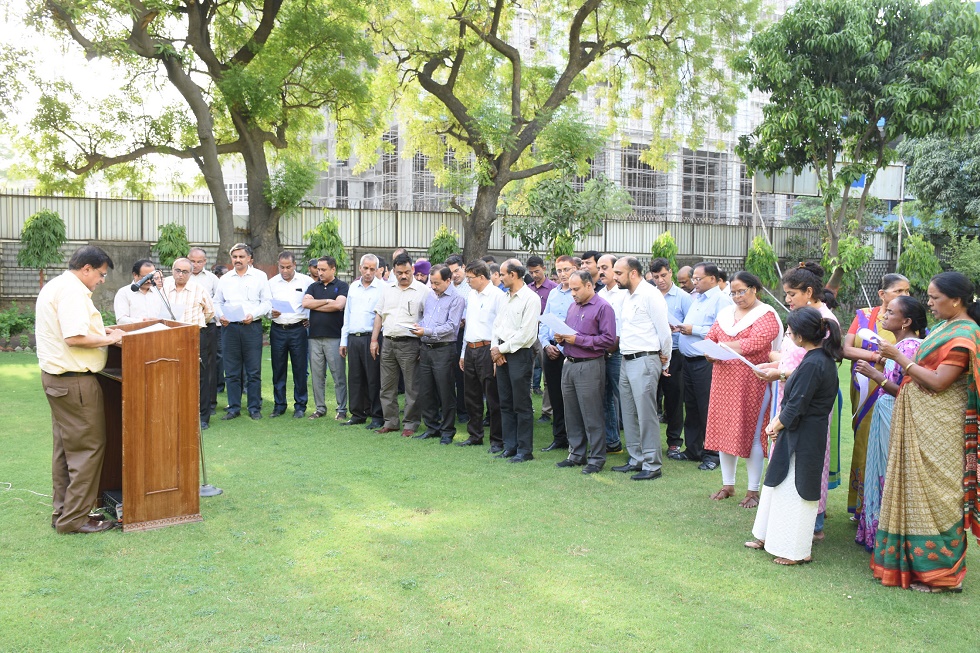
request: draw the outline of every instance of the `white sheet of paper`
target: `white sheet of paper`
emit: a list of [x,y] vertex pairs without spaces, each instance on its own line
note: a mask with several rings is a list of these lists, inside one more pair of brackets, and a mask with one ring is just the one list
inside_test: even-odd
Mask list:
[[414,323],[397,323],[397,325],[406,329],[407,330],[411,331],[415,329],[416,327]]
[[282,314],[288,314],[299,313],[300,309],[293,305],[289,302],[284,300],[272,299],[271,304],[272,309]]
[[730,349],[709,340],[703,340],[692,344],[692,347],[703,354],[717,360],[733,360],[738,358],[738,355]]
[[668,312],[668,322],[670,326],[678,326],[683,323],[682,322],[676,318],[672,314]]
[[875,343],[882,342],[882,338],[877,334],[871,330],[867,328],[860,328],[856,333],[862,340]]
[[124,337],[136,334],[148,333],[165,330],[171,328],[161,323],[156,323],[146,327],[132,331],[124,332]]
[[563,335],[574,335],[578,333],[563,321],[556,317],[554,314],[547,313],[540,316],[540,322],[550,328],[553,333]]
[[759,367],[751,362],[743,356],[735,352],[729,347],[726,344],[722,343],[721,346],[736,355],[739,360],[748,366],[754,371],[759,372],[764,371]]
[[225,305],[222,307],[223,317],[230,322],[243,322],[246,316],[243,307],[240,305]]
[[173,311],[173,318],[165,305],[162,307],[158,316],[156,316],[162,319],[181,321],[185,310],[185,305],[180,303],[175,303],[170,305]]

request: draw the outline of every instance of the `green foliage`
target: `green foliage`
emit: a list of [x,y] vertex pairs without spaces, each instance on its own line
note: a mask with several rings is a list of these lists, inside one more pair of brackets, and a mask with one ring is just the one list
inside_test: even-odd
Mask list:
[[318,178],[318,171],[314,162],[310,160],[300,160],[290,157],[284,157],[281,165],[274,170],[268,180],[264,189],[264,196],[274,210],[278,211],[282,217],[287,217],[297,212],[303,199],[314,186]]
[[980,131],[961,138],[928,137],[903,141],[898,148],[899,155],[908,166],[907,179],[909,191],[915,195],[920,205],[939,216],[946,230],[953,234],[975,233],[980,226]]
[[113,311],[106,309],[102,309],[100,312],[105,326],[109,326],[116,325],[116,319],[115,314]]
[[431,264],[443,263],[447,258],[453,254],[459,253],[460,249],[459,242],[459,235],[455,230],[451,230],[443,223],[435,234],[427,250],[427,259]]
[[43,209],[27,218],[21,232],[21,248],[18,252],[17,259],[18,265],[24,267],[35,268],[39,269],[39,283],[43,287],[44,279],[44,267],[65,262],[60,249],[67,241],[66,228],[65,224],[58,213],[47,209]]
[[[340,224],[339,219],[330,219],[325,217],[323,221],[313,229],[303,235],[309,244],[304,251],[303,258],[307,260],[328,255],[336,260],[338,273],[348,270],[350,263],[343,241],[340,235]],[[327,215],[326,210],[323,215]]]
[[676,259],[676,255],[678,251],[677,245],[669,230],[660,234],[655,240],[651,248],[651,254],[653,258],[664,258],[668,260],[671,270],[676,273],[678,266]]
[[745,269],[759,278],[764,285],[770,288],[777,288],[781,282],[777,271],[778,259],[773,249],[763,236],[758,235],[753,240],[746,256]]
[[903,245],[896,271],[906,276],[909,280],[911,288],[913,294],[921,296],[927,289],[931,278],[942,271],[936,252],[935,246],[918,234],[913,234],[903,241]]
[[[851,232],[839,239],[837,255],[833,255],[830,250],[830,242],[826,241],[823,245],[823,259],[820,264],[828,271],[838,269],[844,272],[837,290],[837,298],[840,303],[846,303],[855,300],[862,300],[859,296],[860,287],[858,271],[868,263],[873,257],[873,246],[864,243],[860,237],[852,234],[856,229],[853,224],[848,226]],[[826,277],[823,282],[828,283]]]
[[949,260],[952,269],[961,272],[970,278],[976,288],[980,288],[980,241],[974,238],[963,236],[953,240],[948,246]]
[[[768,94],[770,103],[763,107],[763,121],[750,135],[741,137],[736,151],[751,171],[774,173],[789,169],[797,173],[810,166],[816,175],[825,210],[830,259],[844,258],[842,238],[858,236],[865,223],[861,208],[849,215],[853,182],[866,175],[863,200],[878,170],[897,159],[892,144],[904,137],[923,137],[933,134],[959,136],[980,124],[980,50],[975,45],[980,37],[980,20],[973,5],[955,0],[936,0],[926,5],[915,0],[800,0],[780,20],[751,39],[751,56],[740,61],[736,70],[750,75],[752,88]],[[847,271],[837,267],[835,277]]]
[[172,223],[159,226],[160,236],[157,242],[151,247],[152,251],[158,254],[161,264],[166,267],[172,267],[173,262],[178,258],[185,257],[190,249],[185,226]]
[[522,250],[532,253],[544,252],[552,258],[581,242],[601,225],[604,218],[626,216],[630,211],[631,195],[616,184],[601,175],[586,182],[581,190],[577,190],[571,178],[567,177],[546,178],[536,184],[525,194],[523,202],[515,204],[515,210],[525,214],[509,216],[504,225],[505,233],[520,240]]
[[35,323],[35,315],[33,311],[28,308],[22,311],[14,301],[9,308],[0,312],[0,340],[7,340],[13,335],[24,332],[33,332]]

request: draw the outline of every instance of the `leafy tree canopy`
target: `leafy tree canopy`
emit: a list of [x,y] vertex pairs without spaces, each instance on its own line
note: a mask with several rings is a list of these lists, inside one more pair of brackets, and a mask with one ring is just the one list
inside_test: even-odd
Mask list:
[[[827,259],[835,269],[829,285],[838,286],[844,273],[839,245],[842,238],[863,228],[863,216],[869,189],[877,171],[897,158],[893,144],[901,137],[922,137],[932,134],[960,135],[980,124],[980,50],[976,47],[980,34],[980,19],[973,4],[956,0],[937,0],[925,5],[913,0],[801,0],[779,21],[751,39],[751,55],[740,62],[737,69],[751,75],[752,86],[770,95],[769,103],[763,108],[764,121],[748,136],[742,137],[736,150],[751,170],[772,173],[791,168],[796,174],[809,165],[815,171],[824,202],[828,242]],[[856,220],[848,217],[853,182],[866,175],[866,182],[857,199]]]
[[907,181],[909,190],[923,207],[940,216],[944,227],[951,233],[975,233],[980,226],[980,132],[975,132],[961,138],[928,137],[908,140],[898,146],[899,156],[908,164]]

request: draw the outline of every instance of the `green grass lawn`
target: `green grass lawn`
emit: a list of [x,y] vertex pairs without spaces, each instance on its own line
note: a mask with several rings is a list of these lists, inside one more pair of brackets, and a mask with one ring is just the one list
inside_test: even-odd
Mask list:
[[[0,651],[894,651],[976,651],[980,561],[972,542],[965,594],[938,596],[881,587],[872,581],[865,551],[854,544],[844,487],[831,491],[826,541],[814,547],[815,565],[778,568],[767,553],[743,549],[756,512],[737,507],[737,499],[716,503],[707,496],[720,486],[720,472],[699,472],[694,464],[666,460],[663,479],[640,483],[608,470],[625,458],[612,455],[604,472],[591,476],[553,466],[564,455],[551,451],[522,466],[491,459],[484,448],[458,448],[341,426],[331,420],[215,420],[204,436],[210,481],[226,493],[201,502],[203,522],[141,533],[59,536],[50,529],[50,417],[33,354],[0,354],[0,391],[3,397],[3,455],[0,459],[0,588]],[[266,417],[271,410],[271,376],[267,360],[263,374]],[[536,425],[536,448],[550,443],[550,426]],[[849,432],[843,441],[845,479],[850,449]],[[745,493],[745,470],[740,464],[737,494]]]

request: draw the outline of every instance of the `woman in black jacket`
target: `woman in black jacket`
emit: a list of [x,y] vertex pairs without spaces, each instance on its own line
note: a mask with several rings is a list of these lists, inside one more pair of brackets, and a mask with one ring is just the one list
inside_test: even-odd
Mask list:
[[771,440],[775,439],[752,533],[756,539],[745,543],[747,548],[764,549],[775,556],[774,562],[785,566],[811,562],[811,551],[814,525],[817,516],[829,416],[838,392],[837,364],[842,360],[842,347],[839,327],[834,321],[823,318],[816,309],[804,307],[792,311],[789,316],[787,336],[806,350],[803,360],[788,378],[779,416],[771,421],[766,431]]

